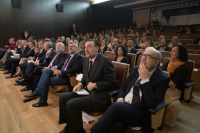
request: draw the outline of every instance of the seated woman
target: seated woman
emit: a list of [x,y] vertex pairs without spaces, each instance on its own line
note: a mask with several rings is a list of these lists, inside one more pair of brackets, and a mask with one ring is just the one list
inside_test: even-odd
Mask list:
[[165,94],[165,98],[164,102],[168,103],[168,105],[165,120],[165,125],[167,125],[171,127],[175,127],[175,123],[180,111],[180,102],[179,98],[181,97],[181,92],[182,92],[184,88],[183,85],[185,81],[188,71],[189,68],[187,62],[188,56],[186,47],[181,44],[179,44],[173,46],[170,55],[171,53],[171,60],[166,63],[163,69],[169,73],[170,80],[169,87]]
[[114,61],[123,63],[127,63],[128,65],[129,61],[129,60],[127,56],[127,48],[123,45],[117,45],[115,52],[116,56],[114,60]]

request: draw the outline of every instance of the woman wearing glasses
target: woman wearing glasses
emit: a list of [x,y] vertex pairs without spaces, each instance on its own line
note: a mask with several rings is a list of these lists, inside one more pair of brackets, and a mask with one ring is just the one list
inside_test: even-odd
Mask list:
[[174,45],[170,53],[171,55],[171,60],[166,63],[164,67],[164,71],[167,71],[169,74],[170,80],[169,87],[165,94],[165,99],[164,101],[169,104],[168,105],[165,120],[165,125],[167,125],[174,128],[176,120],[180,111],[180,103],[179,99],[181,96],[181,92],[182,92],[184,88],[183,85],[185,81],[188,71],[189,68],[187,62],[188,57],[187,50],[185,46],[180,44],[181,45]]
[[119,46],[118,44],[115,50],[116,57],[115,57],[114,61],[123,63],[127,63],[128,65],[129,61],[129,60],[127,56],[127,50],[126,46],[120,44]]

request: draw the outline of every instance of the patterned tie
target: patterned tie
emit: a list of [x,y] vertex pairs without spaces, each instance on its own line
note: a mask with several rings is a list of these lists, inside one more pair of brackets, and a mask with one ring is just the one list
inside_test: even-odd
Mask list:
[[57,53],[48,66],[49,69],[52,65],[54,61],[58,55],[60,53]]
[[92,68],[93,61],[90,61],[89,71],[88,72],[88,77]]
[[66,68],[68,64],[71,57],[70,55],[65,62],[62,68],[61,67],[61,71],[64,71]]
[[136,106],[139,106],[140,104],[140,98],[139,91],[140,93],[139,87],[141,79],[137,80],[134,84],[133,92],[133,96],[132,103],[136,104]]
[[22,55],[24,52],[26,47],[24,47],[22,51]]

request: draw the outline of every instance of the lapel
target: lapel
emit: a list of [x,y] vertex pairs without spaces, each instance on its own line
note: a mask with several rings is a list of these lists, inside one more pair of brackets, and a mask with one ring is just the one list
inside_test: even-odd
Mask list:
[[[89,82],[90,80],[94,74],[99,64],[100,56],[101,55],[97,55],[97,56],[93,64],[89,77]],[[89,59],[88,62],[89,64]],[[88,72],[88,69],[87,70]]]
[[158,76],[157,75],[158,68],[156,68],[149,80],[152,87],[158,82],[154,81],[158,78],[156,77],[160,77]]
[[131,81],[131,88],[133,86],[135,82],[138,78],[139,76],[138,69],[135,70],[138,72],[134,72],[136,73],[132,75],[134,75]]

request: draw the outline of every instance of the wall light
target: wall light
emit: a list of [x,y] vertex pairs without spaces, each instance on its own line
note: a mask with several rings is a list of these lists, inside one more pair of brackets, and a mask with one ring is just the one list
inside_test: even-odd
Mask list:
[[109,1],[111,0],[94,0],[96,1],[92,2],[93,6],[95,4],[103,3],[104,2]]

